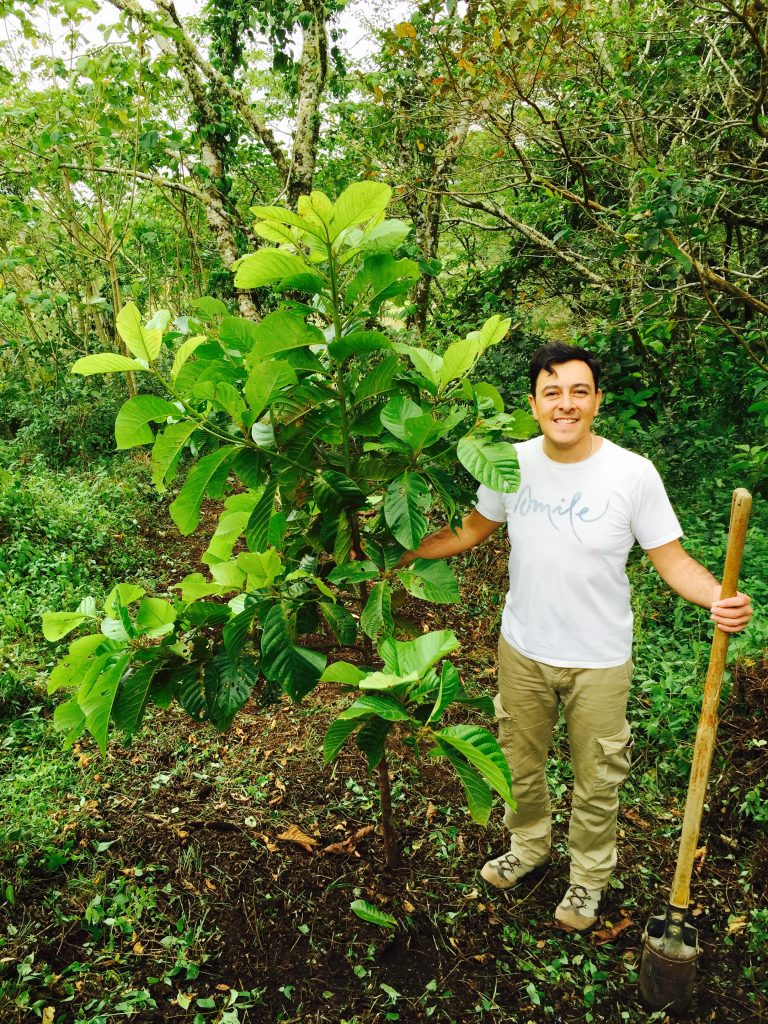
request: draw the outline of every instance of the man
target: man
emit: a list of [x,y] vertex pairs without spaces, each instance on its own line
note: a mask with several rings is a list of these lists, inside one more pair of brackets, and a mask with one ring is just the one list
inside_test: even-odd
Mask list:
[[616,860],[616,825],[619,786],[629,772],[631,736],[625,713],[631,674],[632,615],[625,566],[631,546],[637,540],[667,584],[688,601],[710,609],[716,627],[730,633],[744,629],[752,614],[750,600],[744,593],[721,601],[717,578],[685,552],[679,541],[682,532],[653,463],[591,432],[601,402],[600,367],[594,356],[584,348],[556,343],[542,347],[531,359],[529,403],[542,435],[516,445],[521,475],[516,492],[504,495],[480,485],[476,505],[455,534],[448,526],[428,537],[402,560],[447,557],[475,546],[506,522],[511,546],[509,565],[510,585],[502,618],[496,703],[500,744],[510,765],[516,808],[507,808],[504,821],[511,834],[510,850],[484,864],[482,878],[500,889],[510,888],[550,859],[551,811],[545,772],[548,748],[560,703],[563,707],[575,775],[569,834],[570,886],[555,911],[555,921],[566,930],[586,931],[596,923]]

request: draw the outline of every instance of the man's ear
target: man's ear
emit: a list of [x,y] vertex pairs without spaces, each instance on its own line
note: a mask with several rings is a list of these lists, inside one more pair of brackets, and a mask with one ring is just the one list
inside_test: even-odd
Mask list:
[[538,422],[538,417],[537,415],[535,398],[532,394],[528,394],[528,399],[532,414],[535,420]]
[[603,395],[602,391],[599,388],[596,393],[596,399],[595,416],[598,413],[601,403]]

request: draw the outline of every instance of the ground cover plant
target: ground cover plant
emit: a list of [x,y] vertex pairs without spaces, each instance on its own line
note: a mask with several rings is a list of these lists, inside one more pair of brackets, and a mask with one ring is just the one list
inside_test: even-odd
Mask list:
[[[459,783],[429,758],[417,762],[399,746],[394,751],[393,799],[401,825],[403,867],[382,873],[375,823],[378,792],[359,753],[344,749],[333,766],[323,766],[319,744],[328,724],[349,702],[340,689],[294,704],[287,697],[267,711],[248,704],[230,732],[220,737],[208,723],[193,724],[179,712],[154,712],[129,746],[113,743],[104,759],[90,738],[63,753],[49,726],[50,707],[6,730],[3,792],[12,793],[20,823],[33,822],[31,810],[46,800],[45,830],[5,834],[2,846],[2,936],[0,1004],[9,1022],[40,1019],[48,1006],[60,1021],[166,1020],[211,1021],[495,1021],[646,1021],[653,1018],[638,1006],[635,980],[642,924],[666,899],[685,783],[682,748],[692,745],[693,717],[669,719],[669,709],[689,706],[670,692],[696,686],[702,675],[672,642],[681,629],[694,639],[703,622],[696,610],[666,615],[663,591],[640,560],[633,567],[643,629],[656,637],[637,651],[639,685],[631,710],[638,750],[620,816],[620,864],[605,920],[594,937],[570,937],[551,928],[551,912],[564,882],[568,772],[560,737],[548,769],[556,808],[556,858],[551,868],[514,896],[485,889],[476,869],[504,838],[498,818],[487,831],[466,818]],[[724,714],[691,905],[704,947],[692,1021],[758,1021],[765,1011],[765,835],[758,825],[766,803],[758,788],[765,769],[768,672],[745,636]],[[504,546],[492,544],[467,557],[462,568],[463,604],[434,608],[429,625],[453,628],[462,642],[457,669],[487,692],[492,688],[499,593],[504,578]],[[395,927],[362,921],[350,908],[358,900],[371,905]],[[645,723],[661,715],[669,734],[659,738]],[[653,669],[660,650],[673,652],[662,673]],[[664,680],[664,695],[642,684],[652,678]],[[189,553],[168,546],[182,567]]]

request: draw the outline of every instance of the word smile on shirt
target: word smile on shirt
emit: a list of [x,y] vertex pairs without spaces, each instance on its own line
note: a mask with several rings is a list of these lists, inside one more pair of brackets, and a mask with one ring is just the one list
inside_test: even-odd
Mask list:
[[583,542],[577,531],[576,526],[577,521],[586,524],[597,522],[605,516],[610,504],[608,500],[601,514],[589,516],[592,510],[589,505],[581,505],[582,494],[579,490],[575,492],[569,502],[564,498],[557,504],[539,501],[532,494],[530,486],[526,484],[515,496],[511,508],[512,513],[525,517],[531,514],[545,514],[551,526],[556,530],[560,530],[560,522],[567,521],[573,534],[579,542]]

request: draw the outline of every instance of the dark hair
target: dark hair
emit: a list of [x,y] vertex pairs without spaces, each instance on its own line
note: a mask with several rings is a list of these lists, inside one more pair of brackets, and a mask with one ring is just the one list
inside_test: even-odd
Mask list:
[[559,342],[552,342],[541,347],[532,356],[529,367],[530,393],[536,395],[536,385],[539,375],[543,370],[552,374],[554,366],[574,360],[584,361],[589,367],[593,375],[595,390],[598,391],[601,371],[599,361],[592,353],[582,347]]

